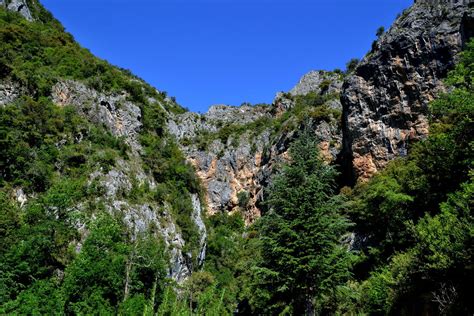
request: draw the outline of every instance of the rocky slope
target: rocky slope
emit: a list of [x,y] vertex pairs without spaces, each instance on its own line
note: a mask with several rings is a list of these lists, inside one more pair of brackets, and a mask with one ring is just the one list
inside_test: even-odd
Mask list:
[[[128,198],[133,188],[134,182],[141,186],[146,186],[153,190],[157,185],[155,179],[144,170],[144,163],[141,158],[140,154],[143,150],[138,138],[143,125],[140,107],[127,99],[126,94],[108,94],[100,93],[79,82],[68,80],[59,82],[52,88],[51,97],[54,103],[59,106],[73,105],[80,114],[85,116],[96,124],[103,124],[114,136],[122,138],[130,148],[129,159],[119,161],[114,168],[106,172],[99,170],[90,175],[91,185],[94,181],[101,184],[105,189],[104,203],[109,212],[117,214],[124,214],[124,221],[134,235],[146,233],[152,226],[156,228],[170,250],[170,277],[179,283],[191,274],[192,267],[192,253],[184,253],[185,242],[173,216],[171,210],[171,205],[157,201],[147,201],[143,203],[131,203]],[[205,257],[206,228],[203,222],[200,199],[196,193],[187,197],[192,201],[193,211],[191,218],[199,230],[199,245],[197,263],[201,265]],[[161,108],[166,109],[164,103]]]
[[347,168],[353,172],[352,178],[366,179],[385,166],[388,161],[396,157],[406,155],[411,142],[424,138],[428,132],[428,103],[445,90],[442,80],[453,66],[457,55],[473,32],[473,8],[467,1],[418,1],[412,7],[404,12],[387,32],[373,45],[372,49],[364,58],[351,76],[345,80],[341,98],[344,110],[344,162],[348,164]]
[[[205,257],[206,233],[200,199],[196,193],[187,197],[192,203],[193,210],[191,218],[199,231],[199,247],[196,258],[189,252],[184,252],[186,243],[171,211],[172,205],[166,202],[154,201],[131,201],[130,196],[134,186],[145,186],[152,190],[156,188],[157,184],[154,178],[144,170],[144,163],[140,155],[143,149],[138,139],[143,124],[141,120],[141,110],[137,105],[127,99],[125,94],[104,94],[87,87],[83,83],[70,80],[57,82],[51,92],[51,99],[58,106],[73,106],[80,114],[86,116],[92,123],[104,125],[114,136],[122,138],[129,147],[128,159],[119,159],[111,170],[98,169],[89,175],[89,186],[98,185],[104,188],[104,196],[97,203],[102,203],[111,214],[122,214],[124,222],[128,227],[132,236],[147,233],[151,228],[155,229],[164,241],[170,252],[170,265],[169,276],[179,283],[186,279],[190,274],[193,268],[193,261],[201,266]],[[0,105],[12,103],[26,90],[13,83],[6,81],[0,87]],[[88,233],[87,226],[83,223],[77,223],[83,239],[78,241],[75,247],[76,251],[80,251],[82,244]],[[15,195],[19,204],[23,205],[30,199],[21,188],[17,188]],[[80,143],[82,136],[78,134],[76,141]]]
[[[102,196],[93,201],[85,200],[79,203],[76,207],[79,212],[83,212],[89,203],[97,204],[97,209],[103,208],[110,214],[121,217],[126,226],[132,242],[139,235],[153,233],[159,240],[163,240],[169,251],[169,277],[179,283],[183,282],[197,266],[202,266],[205,257],[206,235],[200,196],[196,193],[190,191],[181,199],[187,202],[186,207],[192,208],[188,214],[190,222],[198,236],[196,245],[190,245],[184,236],[183,229],[179,224],[174,210],[176,202],[172,200],[143,197],[134,197],[134,191],[146,189],[147,192],[153,192],[160,184],[147,168],[144,160],[145,151],[139,138],[145,136],[144,115],[145,107],[152,108],[166,116],[172,111],[179,110],[178,106],[169,99],[163,97],[162,93],[153,89],[140,80],[109,65],[103,65],[102,70],[110,69],[125,78],[126,85],[135,85],[139,94],[144,96],[143,100],[138,101],[134,99],[130,92],[125,90],[117,91],[97,90],[82,80],[57,77],[52,78],[53,84],[50,90],[42,93],[58,107],[73,107],[77,113],[92,123],[103,127],[112,135],[126,144],[127,149],[123,156],[116,159],[111,168],[95,166],[88,176],[88,186],[101,188]],[[4,65],[2,59],[2,77],[0,77],[0,107],[14,106],[26,97],[34,99],[38,97],[39,91],[10,73],[8,69],[18,65]],[[10,11],[17,12],[29,21],[36,24],[33,12],[24,0],[13,0],[11,1],[0,1],[0,5]],[[40,192],[26,192],[23,187],[17,186],[11,190],[11,194],[17,201],[20,207],[24,207],[29,201],[34,201]],[[72,242],[71,246],[79,253],[89,233],[88,223],[81,221],[75,223],[81,238]],[[49,21],[37,23],[43,27],[52,29],[67,40],[71,38],[60,29],[55,29],[57,21],[52,21],[53,27],[47,25]],[[74,143],[81,144],[89,131],[83,130],[74,135]],[[69,142],[64,135],[64,139],[57,143],[56,147],[60,150]],[[90,55],[86,55],[91,63],[105,63]],[[72,46],[71,51],[79,49],[74,42],[60,44]],[[61,173],[60,162],[55,162],[55,172]],[[44,10],[38,3],[32,2],[33,6]],[[92,219],[98,214],[92,214]]]
[[[334,161],[342,143],[342,132],[338,123],[339,118],[337,112],[341,110],[339,95],[343,76],[339,73],[315,71],[304,76],[289,94],[279,93],[272,104],[255,106],[245,105],[238,107],[219,105],[211,107],[206,114],[187,113],[170,117],[168,124],[169,131],[178,138],[188,159],[194,166],[205,187],[208,213],[213,214],[223,211],[242,213],[247,223],[251,223],[260,216],[264,194],[264,189],[269,183],[274,167],[284,159],[289,146],[302,128],[311,128],[319,140],[322,152],[329,162]],[[304,97],[310,93],[317,98],[325,99],[319,104],[302,104]],[[327,117],[319,117],[311,112],[322,108],[334,112]]]

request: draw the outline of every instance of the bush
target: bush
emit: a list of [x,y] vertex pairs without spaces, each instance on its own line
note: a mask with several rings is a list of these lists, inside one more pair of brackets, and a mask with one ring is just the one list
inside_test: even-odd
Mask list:
[[360,61],[358,58],[354,58],[350,60],[346,63],[346,73],[350,73],[354,71],[358,65]]

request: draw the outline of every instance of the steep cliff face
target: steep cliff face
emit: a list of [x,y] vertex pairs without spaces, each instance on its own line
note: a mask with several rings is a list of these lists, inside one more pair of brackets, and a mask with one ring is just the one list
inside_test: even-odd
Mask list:
[[[193,261],[199,265],[203,263],[205,256],[206,230],[202,217],[201,204],[198,194],[193,194],[188,197],[192,202],[193,211],[191,217],[198,230],[199,236],[199,246],[194,259],[191,252],[185,253],[186,243],[171,211],[172,207],[169,203],[153,199],[138,201],[129,201],[134,187],[146,187],[153,191],[158,186],[152,175],[144,170],[145,164],[141,157],[143,149],[138,138],[143,127],[141,110],[139,106],[127,98],[127,93],[101,93],[86,86],[82,83],[71,80],[64,80],[54,85],[51,92],[51,99],[57,106],[73,106],[79,114],[84,115],[93,123],[103,125],[116,137],[121,137],[130,148],[128,159],[120,159],[111,170],[97,170],[90,175],[90,185],[97,183],[105,189],[102,202],[110,214],[122,214],[125,223],[133,236],[145,234],[151,230],[156,230],[163,240],[170,252],[170,263],[169,276],[174,280],[180,283],[190,275],[193,268]],[[158,102],[163,110],[168,107],[154,99],[150,102]]]
[[[356,179],[365,180],[384,167],[389,160],[406,155],[411,143],[425,137],[428,132],[428,103],[445,90],[442,80],[455,63],[456,56],[472,33],[472,12],[467,1],[419,1],[402,13],[390,29],[377,40],[353,73],[344,78],[340,73],[315,71],[306,74],[288,94],[279,93],[272,105],[251,107],[247,105],[239,107],[219,106],[211,107],[208,113],[201,115],[189,113],[172,117],[168,123],[170,131],[180,140],[183,150],[196,169],[205,186],[208,211],[211,215],[219,211],[242,212],[248,224],[260,215],[265,188],[269,183],[274,167],[283,160],[290,144],[302,128],[311,128],[319,140],[322,153],[328,162],[334,161],[337,155],[346,172],[344,180],[351,184]],[[343,107],[341,122],[335,117],[331,120],[315,119],[308,110],[298,114],[294,111],[297,97],[307,95],[311,93],[323,96],[335,96],[324,101],[325,106],[336,111]],[[284,128],[274,129],[267,122],[284,122]],[[284,115],[292,117],[288,120],[281,119]]]
[[[180,141],[182,148],[188,159],[194,166],[205,188],[208,213],[213,214],[223,211],[230,212],[241,212],[247,223],[251,223],[261,215],[264,188],[268,186],[274,167],[285,158],[290,144],[302,128],[311,128],[320,141],[320,147],[328,162],[333,161],[340,149],[342,140],[338,114],[341,109],[339,94],[342,83],[342,75],[338,73],[315,71],[304,76],[289,94],[279,93],[272,104],[255,106],[245,105],[238,107],[220,105],[211,107],[206,114],[187,113],[171,117],[168,123],[168,128]],[[302,101],[309,93],[314,99],[314,103]],[[320,116],[318,110],[325,113]]]
[[472,32],[472,11],[466,1],[419,1],[401,15],[389,30],[378,40],[356,69],[354,73],[345,80],[341,98],[344,111],[344,162],[348,170],[353,172],[352,178],[367,179],[386,165],[388,161],[396,157],[406,155],[411,142],[424,138],[428,133],[428,103],[445,90],[442,80],[453,66],[457,55]]

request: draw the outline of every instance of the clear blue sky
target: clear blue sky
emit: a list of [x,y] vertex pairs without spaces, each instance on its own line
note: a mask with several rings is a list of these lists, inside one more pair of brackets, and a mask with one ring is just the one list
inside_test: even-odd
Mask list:
[[205,112],[210,105],[223,103],[237,106],[243,102],[260,103],[271,103],[276,92],[290,90],[304,73],[314,69],[325,69],[344,68],[347,61],[353,57],[361,58],[368,50],[379,26],[389,27],[398,13],[412,4],[412,0],[201,0],[40,0],[57,17],[80,43],[97,55],[120,67],[127,68],[160,90],[164,90],[177,98],[178,103],[194,111]]

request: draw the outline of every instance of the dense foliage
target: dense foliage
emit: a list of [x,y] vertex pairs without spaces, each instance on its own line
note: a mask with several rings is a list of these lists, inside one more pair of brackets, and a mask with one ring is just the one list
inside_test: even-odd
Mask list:
[[334,194],[335,184],[335,172],[333,168],[325,164],[319,156],[316,143],[309,134],[305,132],[290,148],[291,162],[283,168],[282,172],[274,178],[270,189],[268,203],[271,210],[257,224],[261,241],[262,259],[255,268],[254,300],[258,313],[273,314],[313,314],[316,309],[320,314],[333,302],[335,289],[349,277],[349,269],[352,257],[345,247],[341,245],[341,238],[348,228],[348,221],[341,214],[342,201]]
[[[145,164],[145,170],[157,184],[154,188],[135,182],[129,193],[122,193],[122,198],[133,204],[143,203],[168,204],[186,243],[186,251],[196,258],[198,245],[197,228],[191,219],[192,207],[189,193],[199,193],[199,185],[192,167],[187,164],[173,139],[164,130],[166,111],[182,111],[179,107],[160,93],[129,73],[98,59],[77,44],[48,13],[35,1],[29,1],[37,22],[28,22],[19,15],[0,8],[0,68],[2,81],[20,87],[23,96],[0,108],[0,314],[153,314],[165,298],[170,281],[166,279],[169,260],[162,238],[154,229],[138,234],[125,224],[123,212],[112,213],[104,205],[105,186],[91,175],[98,172],[104,174],[120,167],[124,162],[133,164],[139,159]],[[65,78],[84,82],[94,89],[110,94],[126,91],[129,99],[140,107],[143,119],[139,139],[143,149],[138,158],[123,140],[114,136],[101,124],[93,124],[73,106],[60,107],[52,103],[50,96],[52,85]]]
[[[135,182],[125,198],[131,203],[167,204],[186,243],[184,252],[196,259],[199,240],[196,226],[192,220],[191,193],[200,194],[200,183],[175,142],[165,131],[166,115],[163,104],[171,111],[182,111],[174,102],[165,101],[165,96],[130,74],[94,57],[78,45],[36,1],[28,1],[37,20],[31,23],[0,8],[0,79],[25,86],[24,96],[0,108],[0,314],[232,315],[345,314],[349,315],[414,314],[472,315],[474,303],[468,293],[473,282],[474,220],[472,212],[474,197],[474,40],[468,44],[457,65],[445,81],[452,89],[431,103],[430,137],[410,146],[408,156],[394,161],[370,181],[337,192],[336,172],[321,159],[315,141],[307,131],[300,131],[289,152],[290,160],[280,168],[267,192],[267,213],[253,225],[245,228],[241,214],[217,214],[207,219],[208,236],[206,261],[202,267],[190,261],[195,273],[179,286],[168,278],[169,254],[162,239],[152,226],[149,231],[138,233],[125,224],[124,214],[107,210],[103,202],[104,187],[89,176],[96,171],[105,172],[118,167],[119,162],[138,158],[157,185],[152,187]],[[79,80],[99,91],[110,93],[126,91],[130,99],[141,107],[143,127],[138,138],[143,149],[135,158],[123,139],[112,136],[103,126],[91,123],[71,106],[57,107],[49,98],[52,86],[61,79]],[[201,135],[202,147],[218,137],[224,142],[247,131],[269,128],[276,134],[302,126],[306,119],[335,121],[341,114],[326,105],[332,97],[313,94],[294,97],[295,106],[278,118],[261,120],[244,126],[228,125],[215,135]],[[249,195],[242,191],[238,197],[242,211],[247,206]],[[357,65],[352,60],[348,72]]]

